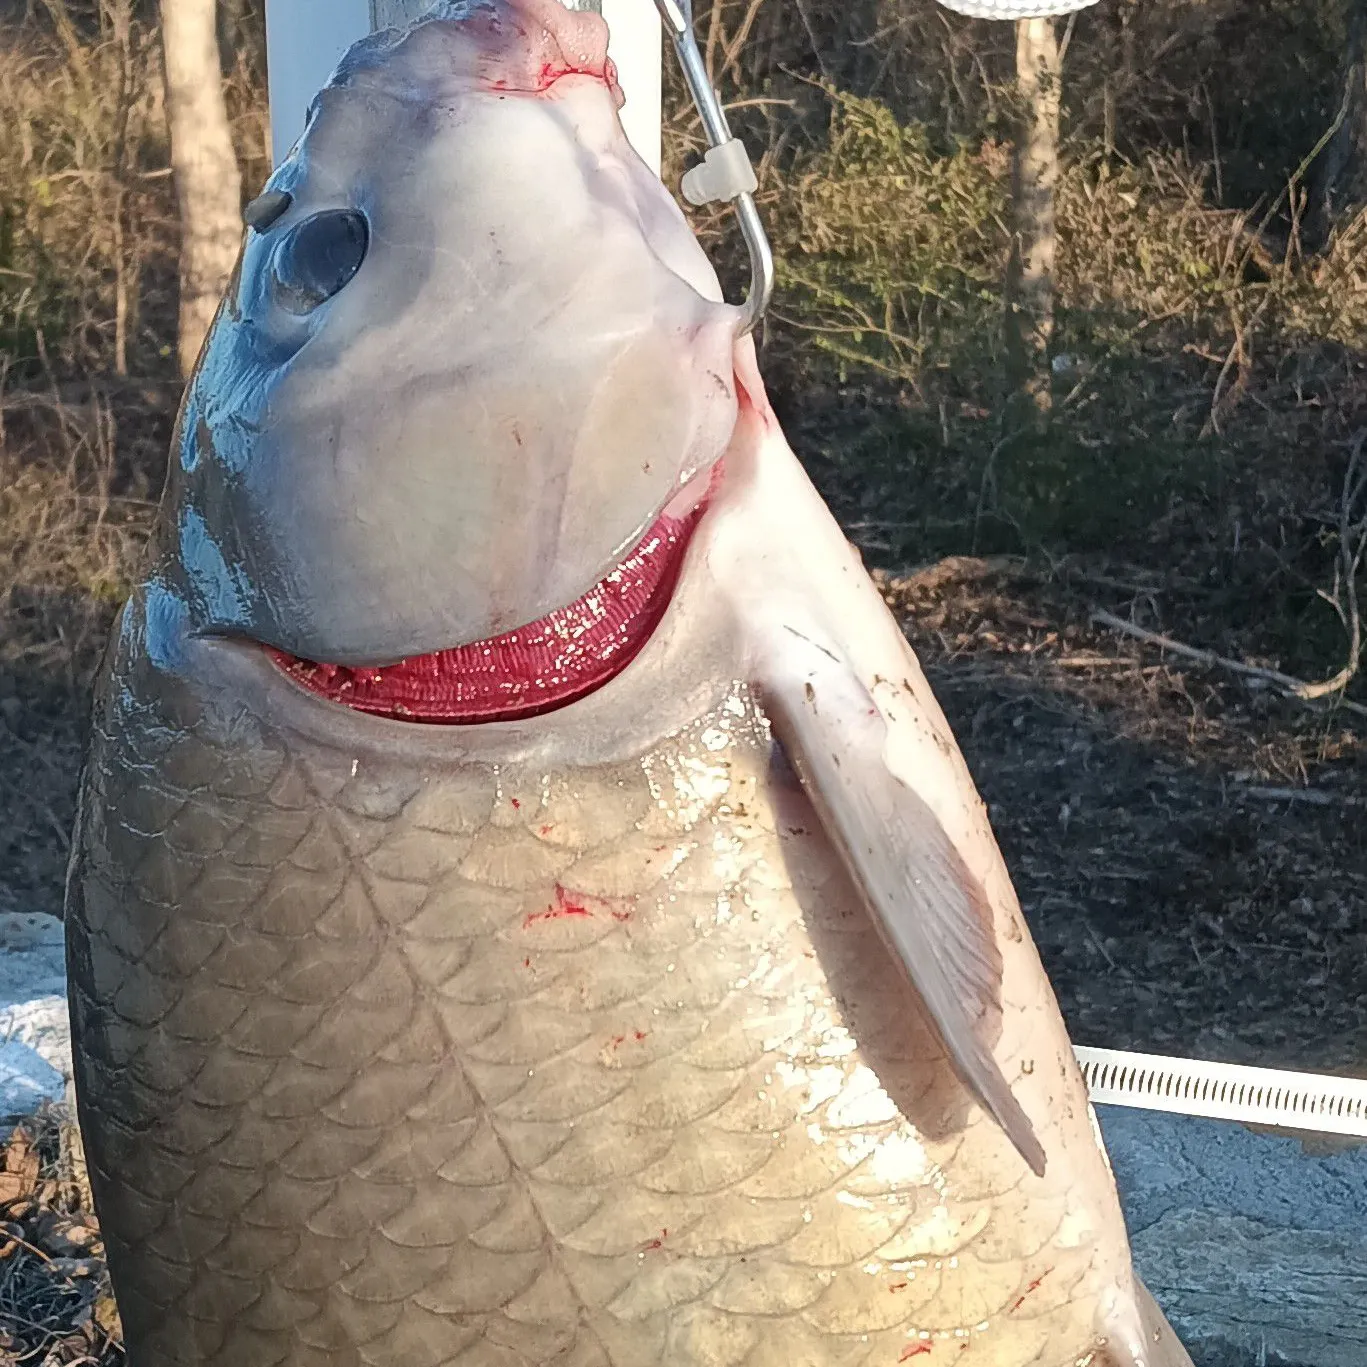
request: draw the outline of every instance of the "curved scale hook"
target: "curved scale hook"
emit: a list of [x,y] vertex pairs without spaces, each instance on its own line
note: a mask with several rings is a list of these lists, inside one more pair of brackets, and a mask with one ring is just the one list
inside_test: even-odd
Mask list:
[[694,205],[725,200],[734,206],[751,261],[751,285],[742,310],[740,335],[751,333],[767,311],[775,286],[774,255],[753,195],[757,183],[752,166],[740,140],[733,136],[719,97],[710,80],[694,33],[691,0],[655,0],[656,6],[671,37],[687,84],[700,115],[710,148],[705,162],[684,177],[684,194]]

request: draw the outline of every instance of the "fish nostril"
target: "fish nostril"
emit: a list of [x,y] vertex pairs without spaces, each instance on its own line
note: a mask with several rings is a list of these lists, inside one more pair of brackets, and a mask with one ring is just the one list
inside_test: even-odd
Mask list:
[[289,209],[293,202],[293,195],[284,191],[267,191],[250,202],[243,211],[243,221],[247,227],[263,233],[269,230]]
[[363,214],[353,210],[329,210],[314,215],[295,225],[281,241],[272,258],[271,271],[277,300],[289,313],[307,315],[341,291],[358,272],[367,254],[370,236],[368,223]]

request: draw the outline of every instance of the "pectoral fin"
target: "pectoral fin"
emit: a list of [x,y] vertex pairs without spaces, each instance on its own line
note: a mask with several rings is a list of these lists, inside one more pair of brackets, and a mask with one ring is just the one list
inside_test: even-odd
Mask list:
[[[883,938],[921,998],[956,1073],[975,1101],[994,1118],[1036,1175],[1046,1168],[1043,1148],[992,1052],[1001,1032],[1003,966],[990,898],[945,822],[957,809],[967,829],[980,825],[976,794],[939,716],[932,716],[909,680],[920,673],[901,630],[785,439],[764,394],[751,339],[745,338],[735,352],[741,418],[726,458],[726,478],[708,519],[702,551],[712,569],[717,597],[733,618],[746,663],[773,726]],[[977,834],[979,847],[991,843],[985,827]]]
[[1001,1019],[1002,966],[989,899],[927,802],[886,762],[887,720],[853,668],[834,651],[792,628],[780,628],[792,638],[785,648],[770,653],[768,675],[759,681],[769,719],[888,946],[902,964],[919,995],[959,1077],[979,1105],[995,1119],[1035,1174],[1044,1175],[1045,1153],[991,1050]]

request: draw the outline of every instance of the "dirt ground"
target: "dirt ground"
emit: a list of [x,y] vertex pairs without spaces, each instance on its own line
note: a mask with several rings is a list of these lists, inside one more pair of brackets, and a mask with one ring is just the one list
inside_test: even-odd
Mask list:
[[974,772],[1075,1043],[1367,1076],[1367,728],[1361,715],[1308,708],[1224,675],[1167,660],[1160,651],[1088,623],[1096,604],[1118,612],[1143,579],[1126,580],[1125,567],[1071,565],[1043,571],[1018,564],[960,560],[890,582],[889,593],[924,663]]

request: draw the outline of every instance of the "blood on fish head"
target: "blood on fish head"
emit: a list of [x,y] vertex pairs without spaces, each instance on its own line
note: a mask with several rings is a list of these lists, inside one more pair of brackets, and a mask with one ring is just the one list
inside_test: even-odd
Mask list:
[[[560,81],[578,75],[607,85],[618,108],[624,101],[614,65],[608,57],[608,28],[599,14],[567,10],[558,0],[446,0],[429,8],[424,23],[414,30],[385,30],[354,46],[342,67],[351,83],[365,80],[367,72],[378,72],[378,85],[391,87],[397,80],[407,85],[414,99],[430,99],[457,84],[475,81],[488,90],[541,94]],[[398,43],[409,44],[404,67],[396,72],[386,58]]]
[[731,356],[739,319],[673,198],[625,140],[603,21],[547,0],[448,0],[412,29],[380,32],[354,46],[311,108],[305,134],[253,204],[240,264],[186,394],[162,518],[157,586],[181,599],[189,631],[255,641],[293,658],[347,668],[386,664],[483,642],[552,617],[596,590],[669,519],[684,519],[732,435],[738,410]]

